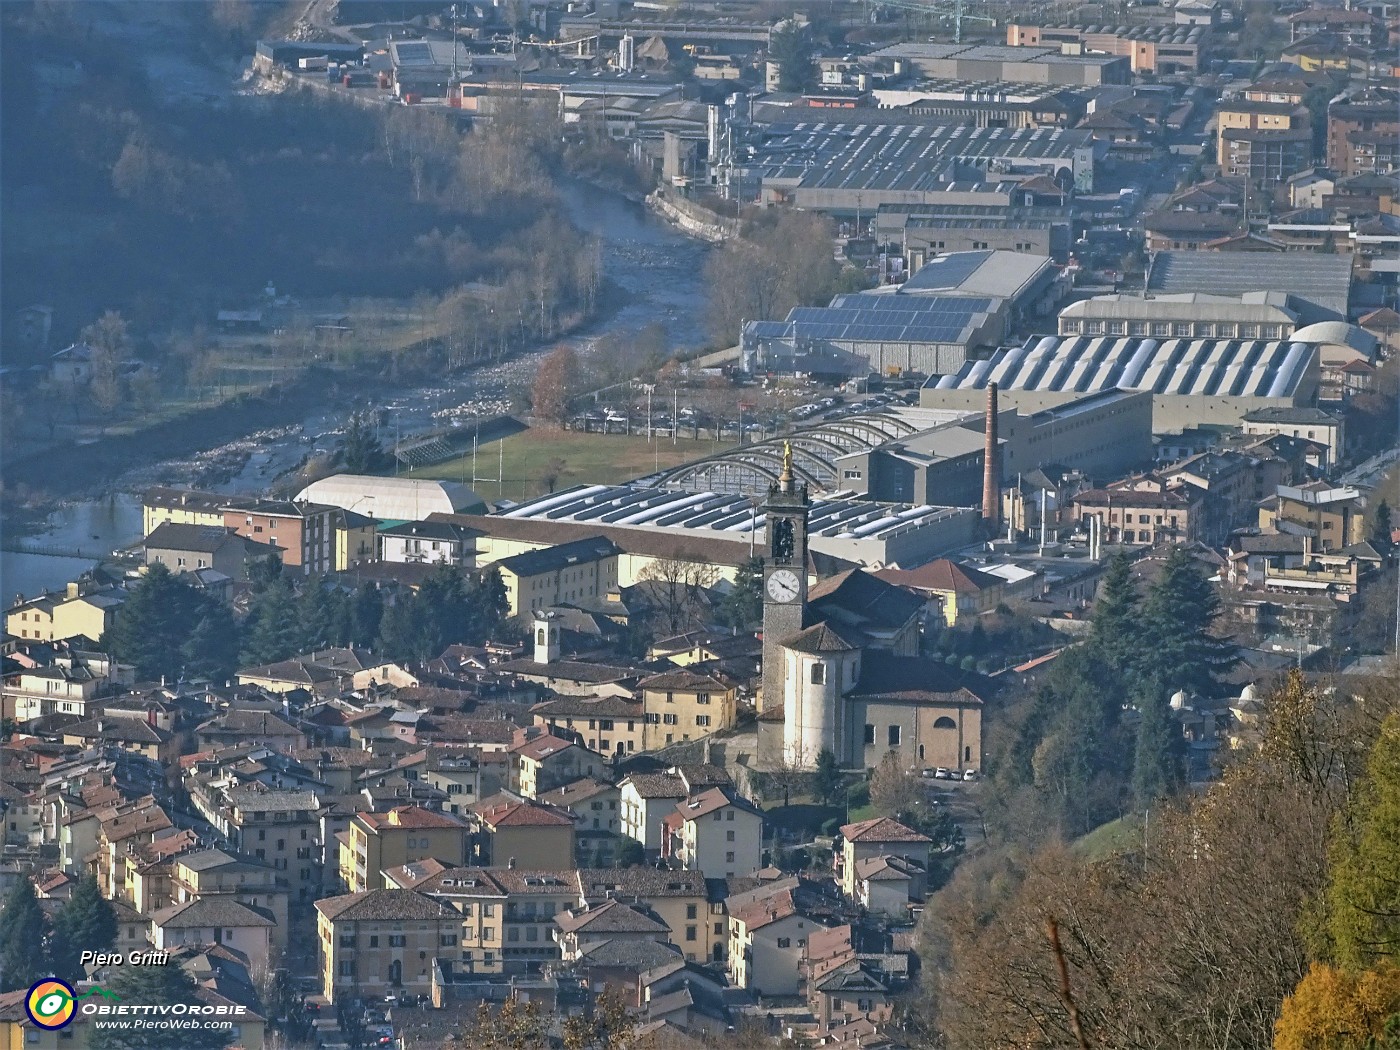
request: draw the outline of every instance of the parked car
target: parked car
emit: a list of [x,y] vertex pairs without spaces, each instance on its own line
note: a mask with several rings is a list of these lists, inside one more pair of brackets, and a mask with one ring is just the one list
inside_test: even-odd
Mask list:
[[977,779],[977,772],[973,769],[965,769],[962,774],[962,780],[967,781],[973,781]]
[[944,767],[937,767],[934,773],[935,778],[940,779],[952,779],[953,775],[949,769]]

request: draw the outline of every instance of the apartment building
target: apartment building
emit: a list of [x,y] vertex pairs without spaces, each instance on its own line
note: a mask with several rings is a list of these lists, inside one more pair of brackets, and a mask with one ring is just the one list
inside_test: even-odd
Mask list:
[[1394,99],[1369,102],[1344,101],[1331,103],[1327,112],[1327,166],[1339,178],[1363,174],[1379,174],[1395,170],[1400,143],[1400,107]]
[[284,951],[287,945],[289,901],[289,887],[277,871],[264,862],[222,848],[210,848],[180,854],[171,861],[170,890],[173,903],[182,903],[202,898],[229,897],[272,919],[269,935],[274,948]]
[[428,785],[448,795],[443,810],[453,814],[463,814],[482,794],[480,751],[474,748],[432,746],[427,749],[422,777]]
[[858,899],[860,871],[862,863],[878,858],[896,858],[911,863],[926,872],[930,861],[932,842],[929,837],[888,817],[877,817],[846,825],[840,829],[841,843],[835,858],[837,880],[844,895],[849,899]]
[[567,812],[552,806],[504,793],[480,801],[472,807],[471,820],[476,829],[472,837],[470,862],[482,866],[546,869],[557,865],[561,859],[572,858],[575,852],[573,817]]
[[626,903],[613,899],[599,904],[566,911],[556,917],[554,921],[562,961],[566,964],[576,963],[582,955],[605,942],[651,941],[661,943],[670,939],[672,931],[643,905]]
[[580,901],[586,904],[617,900],[639,904],[669,928],[669,941],[683,952],[688,961],[723,960],[726,941],[723,904],[709,899],[704,872],[668,870],[642,866],[622,869],[580,869],[576,874]]
[[336,571],[336,523],[341,512],[339,508],[312,503],[275,500],[241,500],[224,507],[222,524],[240,534],[276,547],[284,566],[305,574],[321,574]]
[[468,856],[470,827],[462,816],[404,805],[383,813],[361,812],[353,818],[341,840],[339,855],[339,876],[352,893],[384,888],[383,870],[433,857],[449,864],[463,864]]
[[1324,480],[1295,486],[1278,486],[1275,494],[1261,503],[1259,511],[1259,528],[1269,532],[1286,531],[1295,534],[1305,531],[1311,536],[1314,549],[1320,552],[1336,551],[1363,541],[1366,537],[1365,507],[1359,490],[1348,486],[1337,486]]
[[1243,99],[1222,100],[1217,111],[1217,156],[1222,175],[1246,178],[1254,183],[1278,183],[1311,166],[1313,145],[1309,114],[1307,108],[1286,103],[1259,102]]
[[1106,542],[1154,546],[1160,543],[1194,542],[1202,538],[1206,515],[1206,494],[1192,485],[1172,487],[1160,476],[1147,475],[1122,480],[1104,487],[1085,490],[1073,496],[1070,506],[1070,520],[1083,523],[1090,517],[1098,517],[1103,527],[1103,536]]
[[801,987],[800,965],[808,937],[813,933],[824,928],[822,924],[798,912],[792,885],[775,884],[757,891],[729,900],[729,923],[728,971],[731,984],[756,995],[771,996],[795,996]]
[[378,889],[323,899],[316,902],[320,970],[322,995],[333,1005],[350,997],[373,1001],[390,994],[430,995],[433,961],[439,957],[456,958],[463,927],[463,915],[444,902],[417,891],[405,889]]
[[699,871],[709,879],[748,875],[762,867],[763,815],[755,806],[729,788],[713,787],[697,793],[677,805],[675,811],[662,821],[668,833],[663,844],[663,856],[671,858],[685,870]]
[[1345,425],[1342,418],[1320,409],[1306,406],[1287,408],[1268,408],[1251,411],[1243,415],[1242,428],[1245,435],[1266,436],[1278,434],[1305,440],[1324,447],[1327,451],[1325,461],[1318,465],[1325,469],[1335,467],[1345,456]]
[[601,755],[571,740],[531,730],[522,730],[517,734],[520,738],[507,752],[512,756],[511,789],[524,797],[533,799],[582,777],[595,777],[605,772],[605,761]]
[[144,492],[142,502],[143,516],[142,535],[151,535],[162,523],[214,526],[224,525],[224,509],[230,502],[230,497],[220,494],[193,490],[163,487],[152,487]]
[[516,554],[494,562],[506,589],[509,614],[513,616],[528,611],[547,608],[564,603],[573,604],[601,602],[618,584],[618,560],[621,550],[610,540],[597,536]]
[[737,690],[734,684],[706,674],[682,669],[644,678],[639,684],[646,717],[646,750],[657,749],[673,743],[700,738],[732,727],[737,716]]
[[125,601],[126,591],[113,587],[88,587],[76,582],[70,582],[62,593],[45,594],[27,600],[19,599],[5,612],[5,631],[16,638],[45,641],[84,637],[95,642],[100,640],[112,624],[116,612]]
[[220,823],[233,848],[268,864],[286,879],[292,899],[301,902],[313,900],[319,894],[321,883],[319,828],[319,798],[314,791],[270,789],[253,784],[228,789]]

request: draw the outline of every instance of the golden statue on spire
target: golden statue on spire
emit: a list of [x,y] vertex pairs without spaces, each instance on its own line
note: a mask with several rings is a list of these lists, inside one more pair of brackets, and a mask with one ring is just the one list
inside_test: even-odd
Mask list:
[[792,449],[790,441],[784,440],[783,471],[784,475],[791,477],[792,473]]

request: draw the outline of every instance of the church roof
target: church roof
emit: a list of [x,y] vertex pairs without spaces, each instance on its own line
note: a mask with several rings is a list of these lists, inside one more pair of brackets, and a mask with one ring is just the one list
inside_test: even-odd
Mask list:
[[864,660],[858,682],[847,695],[919,703],[948,704],[962,706],[981,706],[983,698],[971,689],[969,679],[975,680],[975,676],[952,671],[942,662],[923,658],[881,654],[879,659]]
[[924,603],[918,596],[863,569],[854,568],[817,583],[809,592],[809,604],[823,620],[838,620],[845,626],[863,630],[900,629],[920,612]]
[[823,622],[814,625],[780,642],[780,646],[799,652],[811,654],[854,651],[861,648],[848,641],[829,624]]

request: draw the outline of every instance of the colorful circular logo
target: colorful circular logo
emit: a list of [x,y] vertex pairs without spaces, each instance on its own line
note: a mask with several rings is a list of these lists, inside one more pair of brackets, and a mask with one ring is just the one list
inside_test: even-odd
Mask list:
[[49,1030],[61,1029],[71,1022],[75,1013],[75,991],[69,984],[56,978],[48,978],[35,983],[30,989],[25,1002],[26,1010],[30,1018],[38,1027]]

